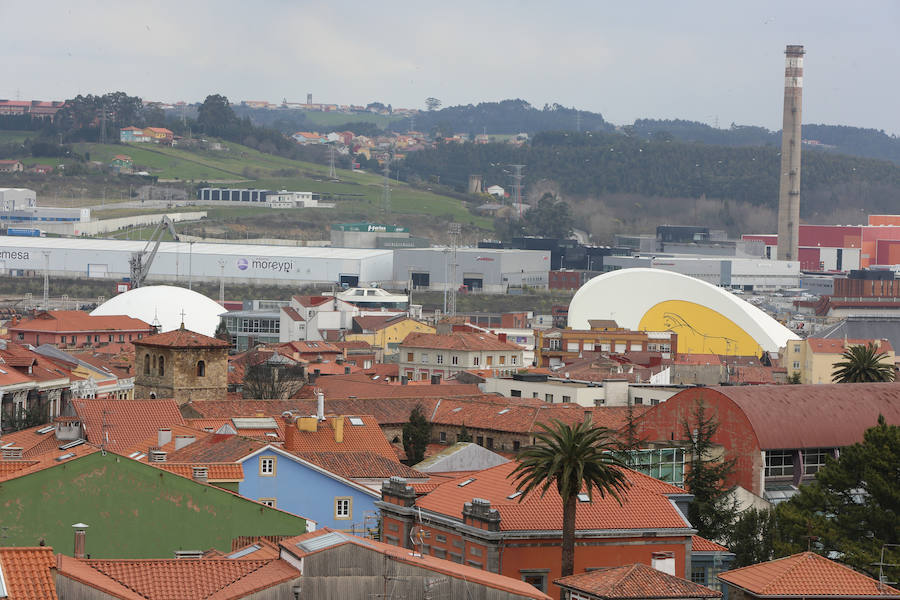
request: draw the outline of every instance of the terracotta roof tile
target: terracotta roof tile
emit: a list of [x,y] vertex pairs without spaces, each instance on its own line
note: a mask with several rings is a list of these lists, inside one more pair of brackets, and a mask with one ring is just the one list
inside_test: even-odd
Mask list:
[[900,590],[884,585],[879,585],[879,582],[848,567],[811,552],[802,552],[788,557],[720,573],[718,578],[732,585],[747,590],[756,595],[767,596],[788,596],[824,598],[833,597],[871,597],[900,598]]
[[816,338],[807,338],[807,342],[812,353],[841,354],[848,348],[854,346],[864,346],[871,343],[877,344],[879,352],[893,352],[894,350],[889,340],[885,339],[876,340],[870,339]]
[[660,571],[644,564],[639,563],[623,566],[602,568],[561,578],[554,581],[557,585],[582,592],[605,600],[622,599],[661,599],[720,598],[722,593],[701,585]]
[[[227,600],[241,598],[300,576],[299,572],[283,560],[255,560],[216,558],[189,560],[182,559],[108,560],[91,560],[77,559],[61,556],[58,565],[59,573],[92,587],[127,599],[176,600],[194,599]],[[124,589],[128,594],[122,594]]]
[[0,568],[6,588],[6,596],[11,600],[56,600],[57,596],[54,578],[50,569],[56,565],[52,547],[0,547]]
[[143,346],[177,348],[226,348],[230,346],[229,342],[208,336],[182,328],[175,330],[143,338],[132,342],[135,346]]
[[94,316],[82,311],[50,311],[37,314],[35,318],[22,321],[9,327],[9,331],[33,331],[67,333],[72,333],[100,331],[137,331],[150,332],[150,325],[142,320],[122,315]]
[[280,308],[292,321],[299,322],[306,321],[293,307],[285,306]]
[[468,351],[509,351],[514,352],[521,351],[522,347],[506,342],[501,342],[498,336],[487,333],[480,333],[454,332],[450,334],[444,335],[434,333],[412,332],[400,343],[400,347]]
[[[523,581],[484,570],[427,555],[419,555],[414,557],[409,549],[347,534],[343,534],[343,540],[317,551],[321,552],[348,543],[360,545],[399,562],[414,565],[418,568],[433,571],[452,577],[472,582],[515,595],[538,600],[550,600],[550,597]],[[282,540],[281,547],[299,558],[315,552],[304,552],[296,545],[300,542],[331,533],[331,528],[324,528],[299,536]]]
[[397,476],[409,479],[428,479],[429,475],[418,471],[400,463],[395,459],[388,459],[381,455],[371,452],[299,452],[295,455],[306,461],[347,479],[386,478]]
[[731,552],[728,548],[722,545],[697,535],[692,536],[692,550],[695,552]]
[[185,424],[176,402],[172,399],[112,400],[84,399],[71,400],[71,405],[82,420],[88,442],[98,446],[102,444],[109,450],[121,452],[156,435],[159,429]]
[[215,434],[208,435],[189,445],[168,455],[167,462],[182,463],[232,463],[262,448],[266,445],[260,441],[238,435],[229,435]]
[[211,482],[234,481],[242,481],[244,477],[243,469],[241,465],[236,463],[213,463],[203,462],[181,463],[176,464],[167,462],[165,463],[148,463],[153,466],[172,473],[191,479],[193,478],[194,471],[194,467],[206,467],[208,471],[207,481]]
[[[340,443],[335,441],[335,433],[331,415],[326,415],[327,421],[318,424],[316,431],[301,431],[297,428],[285,432],[285,449],[293,453],[310,452],[370,452],[391,460],[396,460],[396,455],[374,417],[367,415],[360,415],[356,417],[344,416],[343,433],[343,439]],[[350,418],[357,418],[361,421],[362,425],[355,425],[351,423]]]
[[292,299],[302,306],[309,307],[314,307],[319,306],[333,300],[333,297],[323,296],[297,295]]
[[434,385],[415,386],[414,390],[408,386],[391,384],[381,380],[372,380],[370,376],[362,373],[333,376],[316,381],[314,385],[306,385],[296,394],[296,398],[314,398],[317,388],[323,392],[327,399],[347,398],[353,396],[361,398],[445,397],[483,395],[477,385],[473,384],[445,383]]
[[[57,450],[53,452],[47,452],[38,457],[20,462],[29,463],[21,468],[5,472],[0,469],[0,482],[18,478],[29,475],[33,473],[65,463],[99,451],[99,449],[87,444],[83,444],[66,450]],[[67,457],[62,460],[57,460],[63,456]]]
[[[537,492],[524,497],[508,498],[518,490],[509,476],[518,463],[510,462],[478,472],[471,476],[458,478],[443,484],[417,501],[419,507],[457,519],[461,518],[463,505],[476,497],[489,500],[492,508],[498,509],[501,516],[500,528],[504,531],[517,530],[562,530],[562,503],[557,492],[552,487],[543,497]],[[579,503],[575,526],[580,529],[681,529],[689,527],[680,512],[672,504],[666,494],[684,494],[683,490],[633,471],[626,471],[631,486],[624,497],[622,507],[609,495],[601,499],[596,493],[592,501]],[[470,483],[462,487],[457,484],[467,479],[473,479]]]

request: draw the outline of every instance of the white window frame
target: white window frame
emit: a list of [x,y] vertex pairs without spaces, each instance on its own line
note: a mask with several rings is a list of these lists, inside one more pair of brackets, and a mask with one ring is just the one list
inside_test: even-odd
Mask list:
[[273,477],[276,475],[277,463],[276,457],[272,456],[259,457],[259,475],[265,477]]

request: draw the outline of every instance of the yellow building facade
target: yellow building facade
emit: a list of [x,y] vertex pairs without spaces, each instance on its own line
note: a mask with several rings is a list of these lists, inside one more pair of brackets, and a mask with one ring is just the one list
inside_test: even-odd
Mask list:
[[799,377],[799,383],[806,384],[833,383],[832,378],[835,363],[841,362],[843,353],[850,347],[872,343],[887,356],[881,361],[892,365],[895,364],[895,353],[889,341],[873,339],[840,339],[808,338],[803,340],[789,341],[782,354],[782,366],[787,369],[788,377]]
[[412,332],[432,333],[437,332],[434,327],[410,318],[403,318],[392,321],[388,321],[378,328],[370,331],[364,331],[360,333],[347,333],[344,341],[363,341],[369,343],[372,347],[380,348],[385,356],[396,354],[400,343]]

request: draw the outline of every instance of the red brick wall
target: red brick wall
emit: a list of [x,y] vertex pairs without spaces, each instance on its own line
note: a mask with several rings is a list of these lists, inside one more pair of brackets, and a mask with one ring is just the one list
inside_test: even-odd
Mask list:
[[706,407],[706,415],[715,417],[719,424],[717,432],[712,441],[724,447],[726,457],[736,459],[734,472],[728,483],[732,484],[736,483],[758,495],[763,495],[761,474],[763,468],[761,450],[754,431],[749,421],[739,407],[723,394],[715,390],[700,388],[691,388],[683,391],[645,413],[641,420],[642,436],[648,441],[657,441],[686,440],[683,421],[691,420],[698,400],[702,400]]

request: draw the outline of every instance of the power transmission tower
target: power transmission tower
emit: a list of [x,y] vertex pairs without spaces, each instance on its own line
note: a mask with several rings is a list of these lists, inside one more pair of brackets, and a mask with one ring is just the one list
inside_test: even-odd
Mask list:
[[582,116],[580,111],[576,111],[576,132],[579,133],[581,132],[582,122]]
[[335,148],[333,144],[330,147],[330,165],[329,178],[333,180],[337,178],[335,166]]
[[384,176],[383,189],[383,209],[386,215],[391,215],[391,200],[390,177],[391,150],[387,151],[384,156],[384,161],[383,172]]
[[513,202],[516,209],[517,216],[521,218],[523,213],[522,206],[522,181],[524,177],[522,171],[526,165],[508,165],[516,171],[512,174],[513,182]]
[[415,113],[410,113],[409,118],[409,128],[408,132],[412,132],[415,131]]
[[449,296],[446,311],[448,315],[452,316],[456,315],[458,285],[457,286],[458,268],[457,251],[461,229],[461,224],[454,222],[449,224],[448,231],[450,238],[451,251],[450,260],[450,274],[447,283],[449,287]]

